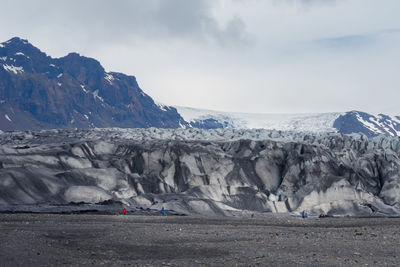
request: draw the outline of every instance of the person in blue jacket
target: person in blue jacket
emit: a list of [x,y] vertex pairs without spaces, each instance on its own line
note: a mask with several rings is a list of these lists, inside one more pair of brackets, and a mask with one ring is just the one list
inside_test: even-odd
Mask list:
[[301,214],[302,216],[302,218],[308,218],[308,217],[307,213],[303,210]]
[[162,215],[165,216],[165,211],[164,207],[162,207],[161,212]]

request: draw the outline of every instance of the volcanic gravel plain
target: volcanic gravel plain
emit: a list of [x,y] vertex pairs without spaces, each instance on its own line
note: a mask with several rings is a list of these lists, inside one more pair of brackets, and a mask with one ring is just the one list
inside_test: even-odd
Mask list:
[[188,216],[158,216],[127,214],[43,214],[21,213],[14,214],[4,213],[0,216],[0,266],[225,266],[338,266],[342,265],[361,266],[398,266],[400,262],[400,218],[307,218],[289,216],[275,216],[249,218]]

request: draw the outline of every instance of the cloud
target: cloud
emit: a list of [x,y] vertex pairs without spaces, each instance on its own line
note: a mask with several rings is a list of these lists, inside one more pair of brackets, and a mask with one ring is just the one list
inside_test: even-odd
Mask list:
[[108,0],[1,0],[2,11],[0,18],[0,40],[4,41],[14,36],[19,36],[30,41],[53,57],[63,56],[70,51],[98,59],[108,71],[117,71],[136,76],[143,89],[157,100],[166,104],[245,112],[302,112],[343,111],[353,109],[382,111],[386,106],[395,106],[398,98],[400,55],[399,47],[400,41],[400,0],[385,0],[385,5],[376,0],[123,0],[116,1]]
[[329,48],[347,50],[351,50],[355,49],[357,50],[364,49],[370,46],[379,44],[381,42],[385,41],[389,37],[394,36],[400,34],[400,29],[389,29],[371,33],[362,34],[354,35],[350,35],[331,38],[321,39],[315,42],[322,47]]
[[205,0],[196,0],[192,1],[182,0],[170,0],[168,1],[158,0],[155,13],[150,16],[149,24],[153,23],[153,19],[158,22],[157,27],[159,27],[173,37],[185,37],[194,38],[197,40],[205,40],[210,39],[217,42],[222,45],[231,44],[243,43],[247,41],[246,27],[244,21],[239,16],[234,16],[226,22],[226,26],[222,26],[215,18],[212,13],[212,9],[217,1]]
[[308,6],[323,5],[332,5],[336,4],[337,0],[286,0],[287,3],[295,4],[299,4]]
[[57,32],[67,32],[91,40],[115,42],[137,38],[169,41],[167,40],[186,39],[198,42],[212,41],[221,44],[231,43],[230,44],[240,43],[246,40],[245,23],[237,16],[233,16],[227,20],[225,27],[215,19],[212,10],[217,1],[205,0],[145,0],[118,1],[100,0],[74,0],[62,1],[42,0],[32,1],[14,0],[3,3],[4,10],[18,10],[18,20],[15,19],[15,14],[3,14],[0,20],[4,22],[8,21],[11,27],[15,24],[24,24],[32,30],[44,32],[50,34],[57,34]]
[[343,36],[334,38],[329,38],[318,40],[315,42],[319,45],[323,47],[337,49],[360,49],[375,42],[376,42],[376,38],[373,38],[376,36],[366,35],[351,35],[347,36]]
[[289,4],[292,5],[298,5],[302,7],[307,7],[307,8],[311,7],[322,6],[335,6],[339,0],[272,0],[275,5]]

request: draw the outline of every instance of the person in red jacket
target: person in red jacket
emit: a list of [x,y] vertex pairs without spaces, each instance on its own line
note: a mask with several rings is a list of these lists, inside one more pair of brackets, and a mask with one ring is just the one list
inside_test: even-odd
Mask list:
[[123,214],[126,215],[126,208],[123,209]]

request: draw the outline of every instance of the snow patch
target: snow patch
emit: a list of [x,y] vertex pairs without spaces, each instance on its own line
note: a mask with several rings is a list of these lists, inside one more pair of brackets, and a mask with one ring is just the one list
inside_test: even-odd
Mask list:
[[169,107],[161,103],[155,102],[155,103],[159,108],[160,109],[165,112],[167,111],[168,108],[169,110]]
[[88,115],[84,114],[84,116],[88,121],[89,119]]
[[114,80],[116,79],[111,75],[112,74],[106,73],[105,77],[104,77],[109,83],[110,84],[112,85]]
[[48,65],[50,66],[53,67],[57,67],[53,64]]
[[61,74],[57,75],[57,78],[61,78],[63,75],[63,73],[59,73]]
[[397,118],[399,117],[394,116],[390,118],[392,119],[392,120],[398,124],[400,124],[400,119]]
[[21,52],[17,52],[16,54],[15,52],[15,55],[20,56],[24,56],[28,58],[30,58],[30,57],[25,55],[25,54]]
[[12,122],[12,121],[8,115],[7,114],[4,116],[8,121]]
[[186,126],[184,125],[180,122],[179,123],[180,128],[185,129],[186,129]]
[[102,102],[104,102],[104,99],[98,95],[99,91],[97,90],[96,89],[93,93],[93,97],[96,99],[98,99]]
[[390,130],[385,123],[387,121],[381,122],[383,119],[384,118],[380,115],[378,115],[378,119],[373,117],[370,117],[370,120],[377,125],[382,128],[392,136],[394,136],[394,133]]
[[57,83],[59,87],[60,86],[61,88],[62,84],[63,83]]
[[5,61],[7,60],[7,57],[5,55],[4,57],[0,57],[0,60]]
[[85,87],[84,85],[80,85],[82,89],[85,93],[89,93],[88,92]]
[[377,126],[373,123],[366,121],[357,113],[356,116],[357,120],[359,121],[367,128],[373,132],[378,133],[382,133],[382,131],[376,127]]
[[0,48],[4,48],[4,46],[1,42],[0,44]]
[[15,74],[23,73],[24,71],[23,67],[16,67],[18,66],[4,64],[3,67],[6,71],[11,72]]
[[390,122],[392,123],[388,126],[392,129],[393,132],[394,130],[395,134],[391,136],[400,136],[400,131],[398,131],[395,127],[396,122]]

